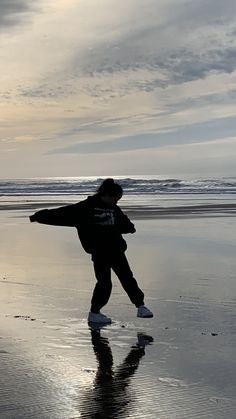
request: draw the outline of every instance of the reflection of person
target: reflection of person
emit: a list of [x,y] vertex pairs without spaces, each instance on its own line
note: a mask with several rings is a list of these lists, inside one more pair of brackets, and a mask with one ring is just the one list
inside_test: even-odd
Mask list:
[[96,374],[92,388],[86,391],[82,398],[82,403],[80,407],[80,413],[82,418],[113,419],[128,413],[134,401],[134,396],[129,394],[128,387],[130,383],[130,379],[135,373],[139,365],[140,360],[145,354],[145,346],[153,341],[152,337],[139,333],[137,343],[130,351],[122,363],[113,371],[113,358],[108,339],[101,336],[99,330],[91,330],[91,338],[95,355],[97,360],[98,366]]
[[122,211],[117,204],[123,193],[122,187],[112,179],[108,178],[99,187],[96,194],[89,197],[85,200],[73,205],[69,205],[55,209],[38,211],[30,217],[30,221],[46,224],[68,226],[73,226],[77,228],[80,240],[83,247],[86,252],[92,255],[92,259],[97,282],[93,294],[91,304],[91,309],[88,318],[89,322],[104,323],[110,323],[111,319],[100,312],[101,308],[107,304],[112,290],[111,273],[111,269],[115,272],[131,301],[137,308],[137,317],[153,317],[152,313],[144,304],[144,295],[137,283],[129,266],[125,253],[127,245],[121,234],[134,233],[135,229],[134,225]]

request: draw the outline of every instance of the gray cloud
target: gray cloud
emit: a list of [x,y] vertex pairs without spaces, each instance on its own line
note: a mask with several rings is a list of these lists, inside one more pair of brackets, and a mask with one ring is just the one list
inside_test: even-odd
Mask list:
[[[61,98],[76,95],[82,92],[96,99],[99,98],[105,102],[117,97],[123,97],[130,93],[143,91],[146,92],[151,92],[159,88],[164,89],[171,86],[202,79],[213,73],[226,73],[230,74],[236,70],[236,45],[208,50],[198,50],[192,51],[185,48],[178,48],[173,52],[163,52],[156,56],[144,56],[139,59],[131,58],[125,62],[117,58],[115,63],[112,59],[112,55],[107,51],[107,58],[102,61],[97,55],[96,64],[89,63],[85,67],[83,71],[86,81],[81,76],[73,74],[62,82],[59,75],[60,84],[55,85],[55,79],[47,84],[41,84],[36,87],[27,87],[19,90],[19,95],[24,97],[33,98]],[[106,75],[118,75],[127,72],[127,77],[122,78],[111,81],[106,81]],[[147,70],[147,76],[133,77],[130,71],[135,73],[139,70]],[[90,75],[90,80],[86,77]],[[79,83],[75,82],[79,79]]]
[[35,0],[0,0],[0,29],[3,29],[9,26],[15,25],[15,24],[19,23],[20,20],[23,19],[25,13],[29,12],[35,4]]
[[120,132],[121,125],[128,124],[132,121],[138,118],[139,122],[143,118],[147,118],[151,114],[137,114],[137,115],[108,118],[101,119],[97,120],[84,120],[81,118],[70,118],[70,123],[72,126],[71,128],[67,129],[60,133],[60,136],[64,138],[72,138],[70,137],[84,133],[91,135],[91,133],[99,135],[112,134],[117,133],[115,132]]
[[[163,1],[149,0],[128,0],[127,16],[117,15],[117,25],[114,29],[115,36],[110,28],[106,35],[106,24],[101,38],[94,36],[86,46],[75,48],[70,62],[66,61],[63,68],[58,69],[46,79],[42,78],[35,86],[27,86],[19,90],[19,96],[36,99],[41,98],[61,98],[85,93],[91,97],[107,102],[116,97],[122,97],[131,93],[139,91],[151,92],[158,89],[206,78],[210,73],[232,73],[236,68],[236,42],[235,38],[236,26],[235,18],[236,12],[236,0],[197,0],[168,0]],[[34,0],[13,0],[8,10],[8,0],[0,0],[0,11],[2,6],[6,14],[15,4],[15,11],[27,10]],[[142,74],[137,77],[139,70]]]
[[170,132],[138,134],[139,135],[123,137],[111,140],[92,142],[83,142],[55,150],[52,151],[48,154],[65,154],[69,153],[76,154],[109,153],[162,147],[172,145],[190,144],[223,138],[234,136],[236,131],[236,122],[235,117],[229,117],[225,118],[216,119],[203,123],[198,123],[187,126],[174,127]]
[[[220,93],[214,93],[203,95],[199,97],[191,97],[181,100],[177,101],[172,104],[168,104],[166,107],[166,111],[162,112],[161,116],[166,115],[172,115],[177,112],[184,111],[187,109],[201,109],[202,107],[209,106],[218,105],[222,106],[229,105],[235,105],[236,101],[236,90],[231,90],[231,91]],[[158,115],[155,116],[158,117]]]
[[28,98],[45,98],[43,99],[52,98],[65,97],[73,93],[73,92],[72,88],[69,89],[64,86],[50,86],[50,84],[42,84],[36,87],[29,87],[19,88],[19,95]]
[[[95,54],[83,69],[84,73],[93,77],[99,77],[100,74],[113,74],[119,72],[145,70],[153,72],[153,80],[129,80],[127,84],[123,86],[123,90],[127,92],[130,90],[138,90],[151,91],[157,88],[169,87],[169,85],[178,84],[204,78],[211,72],[230,73],[236,69],[236,47],[229,42],[229,45],[219,46],[215,48],[207,48],[200,50],[192,50],[187,48],[177,47],[173,50],[147,54],[134,53],[134,48],[129,57],[122,58],[123,53],[122,49],[114,59],[114,53],[108,49],[106,53],[106,58],[102,58],[102,53]],[[155,72],[161,73],[162,77],[158,76],[155,77]],[[96,95],[96,89],[91,90],[91,94]],[[99,91],[99,82],[97,86]],[[88,85],[87,90],[90,90]]]
[[214,49],[203,52],[194,52],[186,50],[180,50],[176,53],[172,54],[163,61],[163,63],[157,63],[158,66],[168,72],[169,76],[170,82],[175,83],[182,83],[204,78],[208,74],[211,72],[215,72],[232,73],[236,68],[236,47],[227,47],[224,49]]
[[[152,80],[145,80],[137,81],[129,77],[128,84],[114,86],[114,91],[118,91],[121,96],[135,90],[153,91],[157,88],[163,88],[173,85],[205,78],[210,72],[231,73],[236,69],[236,49],[235,34],[236,26],[235,22],[236,6],[235,0],[227,0],[223,2],[219,0],[200,0],[196,1],[190,0],[183,1],[169,0],[164,3],[151,0],[147,0],[146,9],[151,12],[141,17],[143,1],[138,1],[136,7],[131,10],[136,18],[132,19],[128,28],[122,28],[113,39],[108,37],[105,41],[95,43],[79,57],[75,57],[71,65],[73,77],[84,75],[98,80],[98,85],[90,89],[89,85],[84,87],[90,95],[94,96],[103,94],[99,81],[103,76],[141,70],[153,73]],[[160,17],[163,13],[163,18],[160,23]],[[112,88],[108,95],[112,96]]]
[[[236,100],[236,90],[233,90],[225,92],[205,94],[198,97],[190,97],[172,101],[172,103],[166,103],[161,112],[153,108],[148,112],[140,112],[125,116],[97,118],[83,117],[75,117],[65,118],[65,123],[67,128],[59,132],[55,138],[61,138],[71,142],[79,136],[88,138],[101,137],[109,139],[120,136],[120,131],[131,130],[133,129],[130,127],[142,127],[146,124],[151,123],[155,121],[155,126],[163,127],[154,134],[163,136],[163,132],[174,132],[178,131],[178,126],[181,130],[181,125],[176,126],[168,123],[163,125],[163,117],[174,116],[180,112],[192,109],[201,111],[202,108],[209,107],[213,104],[223,107],[226,105],[234,105]],[[104,145],[109,147],[108,140],[104,141]],[[195,131],[198,125],[191,125]],[[220,125],[224,124],[224,120],[220,119]],[[228,121],[226,118],[226,126],[228,126]],[[203,122],[204,129],[205,131],[205,126]],[[217,124],[217,130],[219,129]]]

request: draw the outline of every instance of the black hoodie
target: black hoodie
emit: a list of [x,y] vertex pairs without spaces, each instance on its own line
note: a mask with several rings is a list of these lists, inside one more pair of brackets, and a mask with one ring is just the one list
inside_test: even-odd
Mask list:
[[35,222],[52,225],[67,226],[76,227],[82,245],[85,251],[90,254],[99,253],[113,253],[119,251],[124,252],[127,247],[126,243],[121,234],[132,233],[136,232],[134,225],[117,205],[108,206],[102,201],[98,194],[90,196],[85,200],[75,204],[69,205],[54,209],[48,209],[39,211],[30,217],[30,222]]

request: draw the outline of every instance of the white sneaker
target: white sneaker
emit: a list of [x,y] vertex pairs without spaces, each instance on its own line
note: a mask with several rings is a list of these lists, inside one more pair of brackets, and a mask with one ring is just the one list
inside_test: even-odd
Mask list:
[[107,324],[111,323],[111,318],[110,318],[105,315],[101,313],[97,313],[89,312],[88,318],[88,322],[94,323]]
[[142,305],[138,307],[137,313],[137,317],[146,318],[152,318],[153,316],[153,314],[146,306]]

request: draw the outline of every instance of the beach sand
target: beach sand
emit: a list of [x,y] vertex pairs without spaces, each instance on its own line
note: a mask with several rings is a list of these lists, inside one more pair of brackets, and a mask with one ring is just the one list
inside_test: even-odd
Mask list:
[[[236,418],[236,359],[235,355],[236,333],[236,227],[236,218],[232,216],[190,218],[186,217],[151,218],[135,217],[136,235],[127,235],[128,249],[127,255],[132,269],[146,296],[146,303],[156,315],[153,319],[138,319],[134,308],[123,291],[117,279],[113,275],[113,291],[110,301],[103,311],[112,317],[113,323],[99,331],[90,329],[86,320],[95,279],[90,258],[82,249],[75,229],[40,225],[29,223],[27,217],[31,212],[23,211],[0,211],[0,286],[1,290],[0,339],[0,417],[4,419],[11,418],[71,418],[126,418],[181,419],[200,418],[205,419]],[[131,348],[136,344],[139,332],[153,337],[153,342],[144,349]]]

